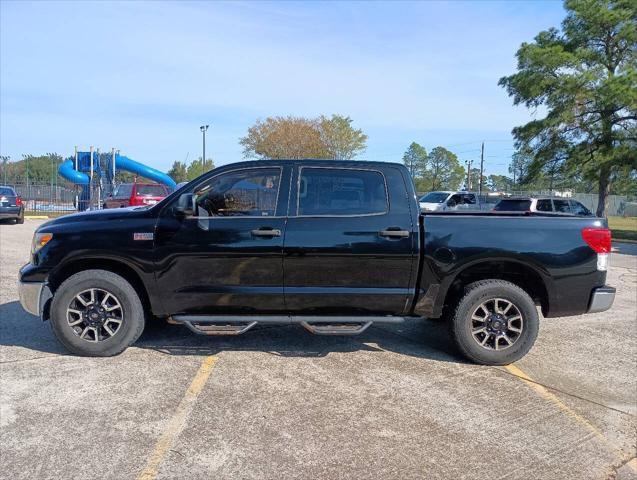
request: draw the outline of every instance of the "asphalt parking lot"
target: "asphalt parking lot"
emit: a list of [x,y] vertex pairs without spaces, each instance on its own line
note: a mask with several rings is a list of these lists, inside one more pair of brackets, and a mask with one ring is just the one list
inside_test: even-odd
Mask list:
[[0,477],[8,479],[64,478],[68,479],[299,478],[600,479],[637,477],[637,245],[620,244],[611,261],[608,283],[619,290],[613,309],[602,314],[543,320],[535,348],[521,361],[509,367],[485,367],[468,364],[455,354],[441,322],[427,321],[389,327],[372,327],[359,337],[315,337],[296,326],[257,328],[240,337],[200,337],[177,325],[151,324],[136,345],[115,358],[95,359],[70,356],[55,341],[49,325],[23,311],[18,302],[16,273],[28,257],[32,232],[41,221],[27,220],[24,225],[0,225]]

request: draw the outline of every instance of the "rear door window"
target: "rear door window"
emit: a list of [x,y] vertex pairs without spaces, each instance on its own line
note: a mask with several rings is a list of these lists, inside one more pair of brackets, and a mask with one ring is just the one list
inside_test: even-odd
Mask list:
[[556,199],[553,200],[554,207],[556,212],[570,214],[571,212],[568,200]]
[[387,191],[384,177],[379,171],[367,170],[322,168],[302,168],[300,173],[298,197],[298,215],[313,216],[350,216],[380,214],[386,213],[388,209]]
[[552,203],[551,199],[541,199],[537,201],[537,211],[544,212],[552,212],[553,210]]
[[501,200],[494,208],[495,211],[507,211],[511,212],[520,211],[529,211],[531,203],[531,201],[523,199],[517,200],[515,199]]

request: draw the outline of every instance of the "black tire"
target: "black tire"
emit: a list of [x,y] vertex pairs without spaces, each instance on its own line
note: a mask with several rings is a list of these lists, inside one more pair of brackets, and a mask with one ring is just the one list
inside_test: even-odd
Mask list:
[[[476,363],[486,365],[507,365],[520,359],[531,349],[537,337],[539,326],[539,318],[537,309],[531,297],[523,290],[514,284],[501,280],[483,280],[471,284],[466,287],[464,296],[460,299],[450,322],[451,335],[459,351],[468,359]],[[509,340],[498,338],[495,334],[479,333],[475,337],[471,330],[479,330],[482,325],[481,321],[475,322],[471,318],[484,303],[492,301],[497,298],[510,302],[519,312],[522,318],[516,328],[521,328],[521,333],[511,333],[516,336],[512,345],[508,345]],[[485,346],[481,346],[479,341],[487,336],[489,343]],[[507,319],[506,326],[512,326]],[[487,311],[483,316],[487,318]]]
[[[137,340],[143,331],[145,323],[144,309],[138,295],[130,283],[120,276],[105,270],[86,270],[73,275],[63,282],[55,292],[51,306],[51,324],[55,336],[66,349],[75,354],[85,356],[104,357],[118,355]],[[122,320],[121,324],[114,334],[108,338],[95,342],[89,341],[80,337],[69,324],[67,320],[67,309],[78,293],[94,288],[103,290],[115,296],[121,305],[122,315]]]

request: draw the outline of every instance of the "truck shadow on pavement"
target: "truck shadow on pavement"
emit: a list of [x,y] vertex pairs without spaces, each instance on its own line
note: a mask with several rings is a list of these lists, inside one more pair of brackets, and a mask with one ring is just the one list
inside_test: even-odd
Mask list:
[[332,336],[312,335],[299,325],[269,325],[257,326],[240,336],[207,336],[194,334],[185,327],[156,322],[147,325],[144,333],[135,345],[139,348],[154,350],[169,355],[215,355],[224,351],[257,351],[285,357],[323,357],[333,353],[344,353],[360,351],[375,352],[382,352],[386,351],[431,360],[456,363],[467,363],[458,355],[448,334],[446,324],[440,321],[428,320],[419,321],[409,320],[403,324],[393,325],[372,326],[363,333],[355,336]]
[[[144,332],[134,347],[158,352],[174,356],[185,355],[214,355],[224,351],[255,351],[283,357],[324,357],[331,353],[344,353],[360,351],[377,352],[387,351],[420,358],[453,363],[466,363],[456,352],[449,336],[445,322],[430,320],[411,320],[399,325],[372,326],[361,335],[353,336],[327,336],[313,335],[296,325],[273,326],[269,325],[257,326],[241,336],[205,336],[195,334],[183,326],[169,324],[161,320],[150,320],[147,324]],[[49,324],[25,312],[17,301],[0,304],[0,345],[19,347],[39,352],[70,355],[56,340]]]

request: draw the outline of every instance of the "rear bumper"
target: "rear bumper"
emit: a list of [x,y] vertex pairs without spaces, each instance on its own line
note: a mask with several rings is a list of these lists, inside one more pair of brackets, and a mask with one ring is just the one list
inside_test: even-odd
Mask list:
[[616,290],[614,287],[603,286],[605,287],[599,287],[594,289],[592,293],[587,313],[593,313],[602,312],[610,309],[614,301]]
[[20,217],[22,212],[22,208],[20,207],[0,207],[0,219],[11,218],[18,218]]

